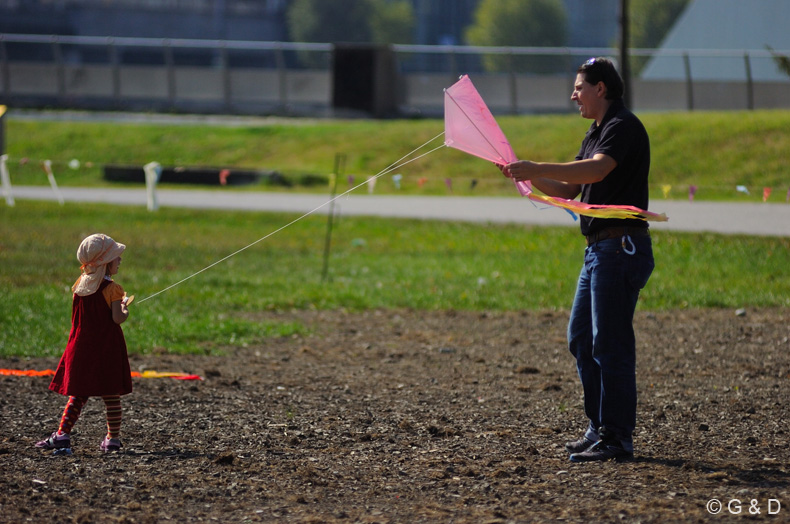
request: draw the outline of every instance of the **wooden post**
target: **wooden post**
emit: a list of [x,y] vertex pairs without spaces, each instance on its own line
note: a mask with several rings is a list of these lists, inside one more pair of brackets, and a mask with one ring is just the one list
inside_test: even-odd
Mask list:
[[322,282],[327,280],[328,274],[329,259],[331,248],[331,241],[333,225],[334,209],[334,204],[338,178],[339,178],[344,170],[345,158],[345,154],[337,153],[335,159],[335,167],[330,184],[330,204],[327,221],[327,228],[325,240],[325,245],[323,261],[322,276]]
[[5,121],[6,105],[0,105],[0,155],[5,154]]

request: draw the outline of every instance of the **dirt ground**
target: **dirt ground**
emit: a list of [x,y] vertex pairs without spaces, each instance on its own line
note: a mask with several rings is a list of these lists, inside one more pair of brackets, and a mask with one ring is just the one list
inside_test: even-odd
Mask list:
[[[749,521],[790,522],[790,387],[790,310],[711,311],[637,312],[639,410],[635,462],[571,464],[562,444],[579,436],[585,425],[580,386],[564,342],[567,312],[472,313],[399,311],[265,313],[260,318],[303,321],[311,330],[309,335],[272,340],[259,347],[227,348],[227,356],[131,355],[132,369],[199,373],[205,380],[135,379],[135,393],[124,398],[123,451],[105,455],[98,450],[104,431],[104,406],[98,398],[90,400],[72,436],[72,456],[55,456],[32,445],[55,430],[65,399],[47,390],[49,378],[0,376],[0,522],[349,522],[437,522],[476,523],[565,521],[570,522],[715,522],[747,517]],[[0,368],[53,369],[58,359],[5,359]]]

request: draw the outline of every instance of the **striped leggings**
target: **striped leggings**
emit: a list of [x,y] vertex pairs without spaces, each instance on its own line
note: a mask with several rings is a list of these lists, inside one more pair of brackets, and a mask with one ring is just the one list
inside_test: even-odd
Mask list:
[[[122,419],[122,411],[120,395],[110,395],[108,396],[102,396],[106,409],[107,431],[107,438],[119,438]],[[58,431],[60,433],[70,434],[74,425],[77,421],[89,397],[82,397],[70,396],[63,413]]]

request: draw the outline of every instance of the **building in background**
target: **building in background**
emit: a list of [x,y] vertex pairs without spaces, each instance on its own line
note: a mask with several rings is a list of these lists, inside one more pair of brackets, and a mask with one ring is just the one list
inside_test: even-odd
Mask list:
[[[0,33],[169,38],[266,41],[288,41],[285,13],[291,0],[0,0]],[[475,10],[481,0],[412,0],[416,21],[413,43],[428,45],[464,45],[464,29],[473,22]],[[568,47],[607,47],[614,44],[617,34],[617,16],[618,0],[563,0],[567,10],[570,29]]]
[[205,39],[228,40],[274,41],[287,40],[285,13],[288,4],[288,0],[0,0],[0,33],[56,34],[61,35]]
[[[754,81],[771,82],[788,81],[788,74],[780,70],[767,48],[786,51],[790,49],[790,32],[787,27],[790,20],[790,0],[692,0],[667,35],[659,49],[660,54],[648,62],[641,75],[642,79],[686,80],[689,75],[695,80],[714,81],[742,81],[748,77]],[[706,50],[705,54],[697,52],[693,57],[686,59],[682,54],[682,50]],[[745,57],[743,50],[763,50],[762,56]]]

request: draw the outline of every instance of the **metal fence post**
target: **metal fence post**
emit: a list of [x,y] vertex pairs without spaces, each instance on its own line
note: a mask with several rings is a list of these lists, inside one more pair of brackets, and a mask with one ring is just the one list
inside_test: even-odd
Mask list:
[[111,66],[112,84],[112,95],[113,101],[116,107],[120,105],[121,93],[120,55],[119,57],[119,52],[113,38],[108,38],[108,52]]
[[278,89],[279,103],[282,110],[287,109],[287,87],[286,66],[286,62],[283,47],[281,43],[278,43],[275,52],[275,57],[278,79]]
[[683,55],[685,74],[686,80],[687,102],[687,106],[689,111],[693,111],[694,109],[693,80],[692,82],[690,58],[688,53],[684,53]]
[[228,52],[225,41],[220,41],[220,65],[223,82],[223,97],[225,109],[226,111],[230,111],[232,106],[232,98],[230,70]]
[[162,43],[167,76],[167,82],[168,100],[171,108],[175,108],[176,92],[176,87],[175,68],[173,51],[170,40],[164,39]]
[[511,48],[508,55],[509,61],[509,82],[510,94],[511,114],[516,115],[518,114],[517,82],[515,68],[515,61],[512,50]]
[[53,57],[56,65],[56,72],[58,97],[61,101],[65,99],[66,93],[65,69],[61,46],[56,36],[52,40]]
[[453,83],[458,80],[460,75],[458,70],[457,63],[456,54],[453,48],[449,53],[450,64],[451,74],[452,72]]
[[10,71],[7,52],[4,40],[0,34],[0,70],[2,73],[2,93],[5,97],[10,94]]
[[[572,50],[567,48],[566,49],[564,70],[570,71],[568,81],[568,85],[573,86],[575,82],[577,66],[574,65],[573,58]],[[572,99],[570,95],[566,99],[567,101],[569,111],[578,111],[576,104]]]
[[747,107],[750,111],[754,109],[754,103],[753,82],[750,58],[747,51],[744,55],[746,78],[747,82],[746,86],[747,92]]

